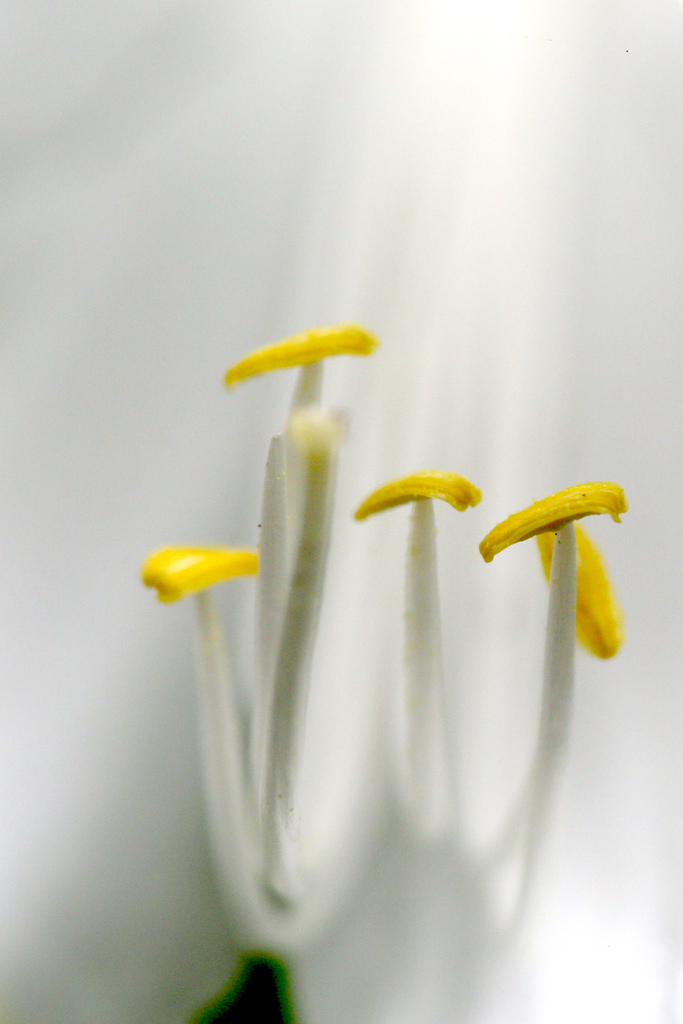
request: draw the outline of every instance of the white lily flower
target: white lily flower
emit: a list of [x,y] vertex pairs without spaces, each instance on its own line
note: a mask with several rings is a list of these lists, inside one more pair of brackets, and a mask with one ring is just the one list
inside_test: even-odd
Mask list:
[[[414,1022],[662,1024],[683,1019],[681,668],[677,448],[681,427],[680,124],[683,11],[675,0],[565,4],[302,0],[100,3],[40,7],[31,1],[5,5],[3,125],[6,293],[0,432],[2,598],[1,602],[0,1017],[28,1024],[178,1023],[223,983],[248,934],[242,919],[223,910],[203,809],[186,608],[160,611],[135,580],[139,557],[162,542],[254,545],[268,440],[281,429],[292,389],[282,374],[226,397],[217,375],[245,351],[312,324],[359,318],[384,340],[376,359],[338,366],[326,381],[325,405],[349,411],[349,433],[340,452],[336,515],[316,646],[301,807],[316,823],[316,858],[345,868],[320,922],[291,956],[296,996],[304,1021]],[[537,918],[517,943],[492,955],[482,936],[477,889],[463,885],[448,843],[425,844],[398,823],[374,743],[401,673],[406,513],[359,525],[348,514],[377,483],[427,465],[454,467],[478,482],[486,501],[453,524],[450,509],[436,509],[445,690],[464,837],[475,854],[490,848],[523,787],[538,731],[547,594],[535,553],[525,544],[484,567],[475,548],[489,525],[574,480],[618,479],[632,502],[627,542],[596,525],[626,608],[629,644],[606,666],[580,654],[564,781],[556,790],[548,874],[540,880]],[[237,679],[250,679],[251,580],[227,587],[222,610]],[[341,671],[354,697],[337,701]]]

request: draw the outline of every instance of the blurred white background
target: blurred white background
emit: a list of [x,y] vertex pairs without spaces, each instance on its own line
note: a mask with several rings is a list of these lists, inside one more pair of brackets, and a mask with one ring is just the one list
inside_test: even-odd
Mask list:
[[[400,514],[361,528],[348,520],[355,501],[392,474],[434,464],[467,474],[485,493],[481,507],[461,518],[439,509],[445,648],[468,831],[475,846],[493,834],[520,783],[533,741],[543,639],[544,587],[534,551],[521,548],[484,567],[475,544],[500,517],[572,482],[607,478],[623,484],[632,508],[621,527],[595,526],[626,608],[629,644],[612,664],[580,657],[571,762],[552,888],[535,936],[478,994],[467,894],[455,891],[447,855],[415,852],[403,836],[390,837],[380,803],[375,826],[350,837],[348,895],[322,936],[294,960],[305,1022],[660,1023],[683,1020],[681,573],[680,553],[683,281],[683,8],[673,0],[325,0],[74,0],[68,4],[7,0],[0,8],[3,300],[0,377],[0,1015],[28,1024],[173,1024],[224,980],[240,937],[221,908],[206,836],[196,735],[189,608],[161,608],[137,581],[142,556],[167,542],[254,544],[267,439],[281,424],[292,382],[286,373],[224,393],[221,372],[245,351],[308,326],[358,318],[383,339],[383,349],[367,365],[344,359],[327,370],[329,400],[350,411],[310,727],[310,802],[330,810],[329,843],[340,820],[356,821],[355,790],[324,764],[361,764],[400,662],[401,580],[406,521]],[[243,581],[226,596],[226,621],[241,674],[248,677],[251,582]]]

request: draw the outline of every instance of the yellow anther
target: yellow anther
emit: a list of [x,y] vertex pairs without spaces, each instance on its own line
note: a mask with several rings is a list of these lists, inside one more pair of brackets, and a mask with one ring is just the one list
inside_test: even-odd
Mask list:
[[[578,564],[577,569],[577,593],[576,626],[577,638],[581,644],[595,656],[606,659],[615,655],[624,639],[623,614],[609,579],[601,554],[584,530],[577,526],[576,531]],[[546,577],[550,579],[554,537],[551,532],[536,536]]]
[[481,492],[465,478],[457,474],[433,470],[429,470],[404,477],[390,482],[376,490],[365,499],[354,514],[358,521],[374,514],[404,503],[431,498],[437,498],[448,502],[455,508],[463,512],[467,507],[477,505],[481,499]]
[[151,554],[144,563],[142,569],[142,582],[157,589],[159,601],[172,602],[191,592],[200,590],[234,576],[256,574],[258,570],[258,553],[252,550],[226,549],[168,548]]
[[316,328],[287,338],[277,343],[258,350],[245,357],[228,370],[225,377],[225,384],[230,387],[249,377],[274,370],[309,364],[331,356],[342,355],[367,356],[380,344],[377,338],[358,324],[340,324],[335,326]]
[[490,562],[495,555],[510,545],[545,532],[555,532],[569,522],[589,515],[605,513],[610,514],[616,522],[620,522],[620,514],[629,510],[622,488],[614,483],[596,482],[574,486],[533,504],[528,508],[512,515],[489,532],[478,546],[485,562]]

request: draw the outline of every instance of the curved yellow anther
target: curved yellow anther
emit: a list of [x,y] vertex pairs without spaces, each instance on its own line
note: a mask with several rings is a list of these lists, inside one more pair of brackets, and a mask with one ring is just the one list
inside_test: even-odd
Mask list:
[[258,552],[251,550],[225,549],[169,548],[152,553],[143,564],[141,574],[143,583],[157,589],[159,601],[172,602],[191,592],[200,590],[234,576],[256,574],[258,570]]
[[490,562],[495,555],[510,545],[545,532],[555,532],[567,523],[588,515],[605,513],[610,514],[616,522],[620,522],[620,514],[629,510],[622,488],[614,483],[604,482],[594,482],[571,487],[540,501],[535,502],[528,508],[512,515],[489,532],[478,546],[485,562]]
[[[577,526],[576,531],[578,564],[577,569],[577,593],[576,624],[577,640],[595,656],[605,659],[615,655],[624,639],[623,613],[610,582],[601,553],[583,529]],[[544,533],[536,536],[546,578],[550,579],[554,534]]]
[[404,503],[431,498],[437,498],[447,502],[460,511],[477,504],[481,499],[481,492],[465,478],[457,474],[434,470],[430,470],[410,475],[390,482],[372,493],[363,501],[354,514],[356,520],[362,520],[371,515]]
[[258,350],[245,357],[228,370],[225,377],[225,384],[230,387],[249,377],[274,370],[309,364],[331,356],[342,355],[367,356],[380,344],[377,338],[358,324],[341,324],[335,326],[316,328],[287,338],[277,343]]

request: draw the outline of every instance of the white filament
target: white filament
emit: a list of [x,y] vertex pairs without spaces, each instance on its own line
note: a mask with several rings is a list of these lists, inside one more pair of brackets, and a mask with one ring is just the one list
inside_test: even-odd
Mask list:
[[409,815],[417,831],[426,838],[435,838],[443,834],[447,826],[450,806],[450,776],[445,723],[446,714],[442,660],[440,614],[437,575],[436,537],[433,502],[429,499],[413,503],[406,566],[405,644],[405,752],[406,793]]
[[508,925],[513,925],[524,911],[538,874],[539,860],[546,845],[559,783],[566,761],[573,703],[576,611],[577,563],[575,528],[573,522],[558,530],[554,546],[550,582],[542,695],[538,737],[526,787],[499,852],[504,858],[521,857],[518,895]]
[[319,406],[322,398],[323,370],[323,361],[318,361],[301,367],[299,372],[291,406],[292,412],[311,406]]
[[573,704],[576,617],[577,568],[576,540],[574,524],[570,523],[558,531],[554,546],[550,583],[540,727],[532,771],[529,820],[528,855],[531,867],[546,832],[550,808],[566,758]]
[[223,631],[218,620],[210,589],[194,594],[197,615],[199,707],[206,796],[216,855],[222,867],[221,877],[234,887],[240,888],[247,884],[249,873],[254,869],[255,853],[253,844],[254,824],[254,807],[245,772],[245,740],[236,700],[236,691],[232,681]]

